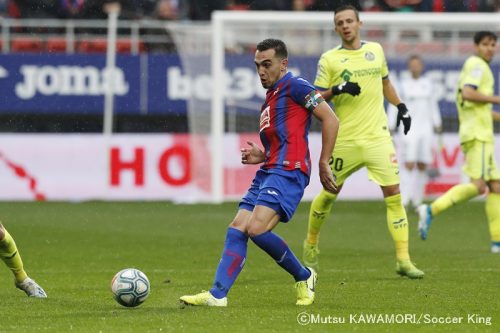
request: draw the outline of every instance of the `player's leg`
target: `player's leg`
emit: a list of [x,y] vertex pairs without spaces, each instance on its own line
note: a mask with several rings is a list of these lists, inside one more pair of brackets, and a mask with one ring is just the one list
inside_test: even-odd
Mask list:
[[316,274],[313,269],[309,269],[302,265],[284,240],[278,235],[272,231],[279,221],[288,222],[293,215],[302,197],[304,189],[307,183],[307,177],[298,170],[289,172],[285,174],[271,174],[262,185],[255,208],[248,222],[247,230],[252,241],[260,248],[268,254],[285,270],[295,279],[297,292],[297,305],[308,305],[313,303],[314,299],[314,287],[316,279]]
[[397,272],[410,278],[422,278],[424,273],[418,269],[411,263],[408,248],[408,221],[405,209],[402,202],[399,185],[399,168],[393,144],[391,138],[383,138],[379,140],[366,140],[364,144],[365,150],[365,162],[370,179],[380,185],[386,205],[386,216],[388,228],[395,245],[397,262]]
[[414,190],[416,181],[415,179],[417,175],[415,170],[418,153],[419,145],[418,141],[419,137],[414,134],[410,131],[408,135],[403,137],[402,142],[402,156],[404,163],[404,167],[400,169],[400,187],[402,202],[405,207],[409,207],[410,204],[414,205]]
[[487,197],[486,202],[486,212],[489,224],[489,228],[492,244],[491,249],[492,253],[500,253],[500,180],[490,181],[489,185],[490,191]]
[[416,171],[414,175],[413,195],[412,199],[415,208],[419,207],[423,202],[425,193],[425,189],[428,181],[427,167],[431,164],[433,160],[432,151],[433,139],[431,135],[424,135],[419,138],[419,144],[416,151],[415,160],[417,161],[416,166]]
[[32,297],[43,298],[47,297],[45,292],[35,281],[28,277],[24,269],[21,257],[14,240],[4,226],[0,222],[0,256],[7,266],[13,273],[16,287],[24,291],[28,296]]
[[180,297],[181,304],[191,305],[222,306],[227,306],[227,295],[229,291],[242,269],[246,258],[248,238],[247,231],[247,226],[258,197],[260,187],[267,174],[260,170],[256,174],[249,189],[239,204],[239,209],[235,217],[227,229],[225,242],[221,257],[216,272],[212,288],[208,291],[193,295],[187,295]]
[[313,199],[309,213],[307,236],[303,244],[303,262],[308,266],[318,270],[319,266],[319,236],[321,228],[326,219],[330,214],[338,194],[342,190],[343,183],[348,176],[359,169],[361,166],[359,162],[361,158],[359,148],[355,142],[345,142],[337,141],[334,153],[330,161],[330,165],[338,186],[338,190],[336,194],[323,190]]
[[198,294],[191,295],[187,295],[180,297],[181,304],[207,306],[227,306],[227,295],[243,267],[245,262],[247,250],[248,237],[245,231],[246,222],[251,217],[251,211],[244,209],[240,209],[237,213],[233,221],[227,230],[224,246],[219,263],[217,267],[214,280],[211,289]]
[[484,152],[484,142],[472,141],[461,145],[465,156],[465,164],[463,168],[464,173],[471,178],[471,182],[466,184],[459,184],[454,186],[430,204],[428,205],[422,205],[418,208],[419,216],[419,222],[418,227],[421,238],[425,240],[427,238],[428,232],[434,216],[439,214],[453,206],[467,201],[475,197],[486,190],[486,182],[483,180],[485,167],[487,162]]
[[413,204],[415,208],[420,206],[423,202],[425,194],[425,189],[428,181],[427,168],[427,163],[423,162],[418,162],[416,168],[414,177],[414,181]]
[[312,267],[317,270],[319,267],[319,236],[321,228],[325,220],[330,214],[334,203],[343,185],[338,185],[338,190],[336,194],[327,191],[323,189],[320,192],[312,201],[309,213],[307,236],[303,244],[303,262],[308,266]]
[[400,187],[402,202],[405,207],[409,207],[410,204],[413,204],[413,189],[415,181],[414,179],[416,174],[415,169],[415,162],[409,161],[404,163],[404,167],[401,171],[401,182]]
[[494,148],[493,144],[486,146],[486,154],[491,157],[486,160],[488,161],[487,168],[489,171],[489,175],[490,179],[488,181],[489,193],[486,200],[486,213],[488,221],[491,240],[492,241],[491,248],[491,253],[500,253],[500,172],[496,164],[493,152]]

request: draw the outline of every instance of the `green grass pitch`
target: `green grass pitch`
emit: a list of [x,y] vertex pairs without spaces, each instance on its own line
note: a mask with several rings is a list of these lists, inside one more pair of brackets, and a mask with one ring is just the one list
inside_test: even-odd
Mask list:
[[[176,205],[169,203],[100,203],[0,203],[0,218],[16,240],[28,273],[43,286],[49,296],[47,300],[30,299],[14,287],[12,276],[4,265],[0,263],[0,332],[332,332],[438,332],[500,332],[500,255],[489,254],[489,240],[483,202],[472,202],[452,209],[439,216],[433,225],[427,241],[421,241],[416,233],[416,214],[410,214],[410,248],[413,261],[427,273],[423,280],[415,281],[397,276],[394,270],[395,262],[393,246],[385,223],[385,207],[383,202],[340,202],[335,207],[335,213],[327,220],[321,235],[321,258],[315,305],[302,308],[295,306],[295,292],[292,278],[250,241],[246,266],[230,292],[228,308],[179,308],[178,296],[209,289],[223,245],[226,227],[235,213],[236,204],[210,205]],[[121,307],[111,298],[110,281],[116,272],[127,267],[135,267],[145,272],[151,281],[152,294],[143,305],[132,309]],[[305,233],[309,203],[302,203],[292,221],[278,226],[275,231],[283,237],[300,258]],[[393,316],[394,323],[359,323],[361,315]],[[444,320],[448,318],[463,318],[460,324],[425,323],[430,320]],[[397,323],[402,315],[414,315],[421,323]],[[307,325],[298,324],[297,316],[305,311],[305,318],[316,321]],[[491,317],[490,325],[475,322]]]

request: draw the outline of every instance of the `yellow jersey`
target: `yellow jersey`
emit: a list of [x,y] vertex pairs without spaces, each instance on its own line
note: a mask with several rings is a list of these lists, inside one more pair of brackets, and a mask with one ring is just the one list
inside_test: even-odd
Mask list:
[[314,85],[321,90],[326,90],[345,81],[357,82],[362,90],[359,96],[352,96],[346,93],[332,97],[334,110],[339,119],[340,125],[338,140],[367,139],[390,136],[387,118],[385,111],[382,79],[388,77],[389,71],[383,50],[380,44],[373,42],[363,42],[358,50],[349,50],[340,46],[323,53],[318,63],[318,67]]
[[472,86],[479,92],[485,95],[493,95],[494,87],[494,77],[488,63],[480,57],[475,55],[470,57],[465,61],[460,74],[459,83],[456,96],[456,102],[459,119],[459,135],[461,143],[473,140],[477,140],[487,142],[494,142],[492,111],[492,103],[481,103],[462,100],[462,90],[464,86]]

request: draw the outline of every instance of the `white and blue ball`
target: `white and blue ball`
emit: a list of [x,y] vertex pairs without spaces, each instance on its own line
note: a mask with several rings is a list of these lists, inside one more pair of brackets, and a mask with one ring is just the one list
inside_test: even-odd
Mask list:
[[126,307],[135,307],[143,303],[147,298],[150,292],[150,284],[146,275],[139,270],[132,268],[128,268],[120,271],[114,276],[111,283],[111,287],[115,300],[120,304]]

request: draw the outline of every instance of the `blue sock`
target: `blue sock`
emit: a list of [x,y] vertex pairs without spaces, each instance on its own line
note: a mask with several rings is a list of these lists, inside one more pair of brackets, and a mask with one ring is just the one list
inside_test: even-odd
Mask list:
[[222,298],[226,296],[243,267],[245,262],[247,248],[248,236],[239,230],[234,228],[228,228],[224,247],[221,259],[218,266],[212,288],[210,289],[210,293],[216,298]]
[[250,238],[259,247],[271,256],[279,265],[293,276],[296,281],[303,281],[309,278],[311,273],[307,268],[302,265],[283,239],[279,236],[269,231]]

